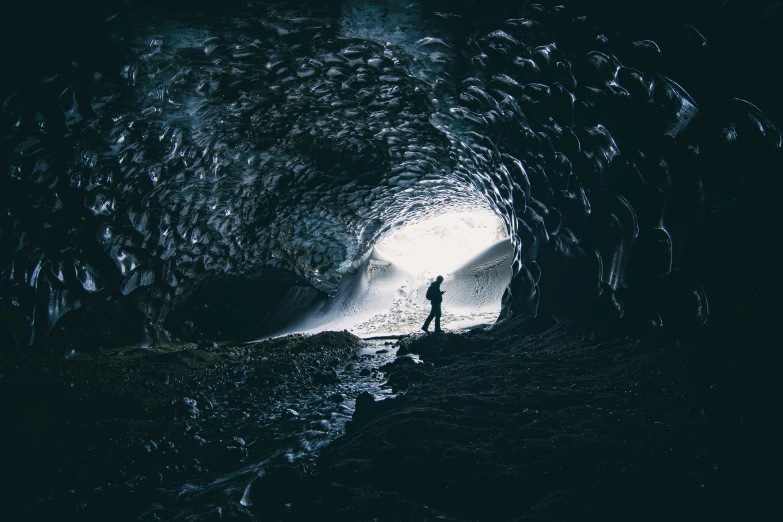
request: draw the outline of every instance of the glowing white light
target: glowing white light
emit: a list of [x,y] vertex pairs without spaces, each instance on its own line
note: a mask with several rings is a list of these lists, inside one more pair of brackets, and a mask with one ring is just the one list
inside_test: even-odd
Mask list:
[[401,228],[383,239],[375,248],[396,265],[407,271],[417,274],[424,273],[448,273],[498,240],[507,236],[502,220],[489,210],[476,212],[446,213],[424,221]]
[[503,221],[488,209],[479,211],[441,214],[433,218],[400,228],[383,238],[356,270],[345,275],[336,294],[313,308],[312,312],[280,334],[296,332],[315,333],[326,330],[348,330],[360,336],[383,335],[418,332],[430,309],[430,303],[425,297],[427,288],[436,275],[444,275],[443,290],[447,292],[443,307],[443,328],[456,329],[493,322],[497,318],[503,293],[511,278],[511,263],[513,259],[513,248],[508,238]]

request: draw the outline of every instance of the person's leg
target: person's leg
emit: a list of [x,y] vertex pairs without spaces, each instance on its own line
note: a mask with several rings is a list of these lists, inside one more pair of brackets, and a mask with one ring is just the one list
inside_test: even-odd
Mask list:
[[435,315],[435,331],[441,331],[440,323],[441,313],[441,304],[439,303],[438,302],[437,307],[434,311]]
[[426,320],[422,328],[423,330],[427,331],[432,320],[435,316],[436,305],[433,302],[432,306],[431,311]]
[[425,321],[424,325],[422,327],[423,330],[428,330],[430,323],[431,322],[433,317],[432,313],[430,313],[430,314]]

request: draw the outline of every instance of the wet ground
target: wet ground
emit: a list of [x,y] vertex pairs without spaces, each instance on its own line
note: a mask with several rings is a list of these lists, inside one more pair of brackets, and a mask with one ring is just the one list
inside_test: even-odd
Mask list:
[[[303,475],[285,468],[271,469],[251,487],[252,508],[265,519],[308,520],[722,520],[761,519],[776,496],[764,470],[778,462],[768,425],[770,384],[744,354],[723,351],[736,345],[717,340],[679,338],[660,331],[643,334],[597,333],[542,319],[535,322],[509,321],[486,331],[478,329],[468,333],[406,337],[401,340],[400,357],[385,370],[390,384],[407,392],[392,400],[377,401],[361,395],[347,434],[324,449],[313,473]],[[423,364],[406,362],[404,354],[420,354]]]
[[345,423],[350,419],[357,396],[364,391],[380,398],[393,395],[376,369],[394,358],[389,339],[364,342],[349,334],[330,332],[308,337],[300,335],[245,345],[187,344],[161,349],[124,348],[93,355],[70,354],[65,360],[5,357],[0,383],[3,397],[14,397],[3,434],[13,482],[9,491],[16,510],[36,519],[143,520],[197,519],[241,508],[245,488],[266,465],[277,462],[292,463],[304,470],[310,469],[316,450],[343,433]]
[[6,511],[33,520],[646,520],[759,519],[772,501],[774,485],[764,470],[775,470],[779,455],[769,423],[773,384],[747,354],[726,352],[727,342],[676,338],[660,330],[636,335],[591,332],[543,318],[532,322],[519,319],[466,331],[364,341],[346,332],[291,336],[245,345],[180,345],[162,349],[125,348],[89,356],[72,353],[65,359],[5,356],[0,374],[0,393],[10,400],[2,433],[6,476],[14,478],[4,488]]

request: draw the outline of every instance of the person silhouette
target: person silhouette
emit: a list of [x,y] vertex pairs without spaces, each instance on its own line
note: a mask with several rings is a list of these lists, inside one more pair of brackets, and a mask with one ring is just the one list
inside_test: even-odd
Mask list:
[[431,311],[424,324],[421,329],[426,332],[429,332],[428,328],[433,318],[435,319],[435,332],[438,333],[442,332],[440,326],[442,295],[446,292],[440,290],[440,285],[444,278],[439,275],[434,282],[431,283],[426,293],[426,298],[431,301]]

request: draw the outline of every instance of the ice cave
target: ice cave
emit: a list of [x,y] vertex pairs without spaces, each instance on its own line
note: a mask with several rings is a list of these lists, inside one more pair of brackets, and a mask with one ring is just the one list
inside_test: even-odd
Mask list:
[[775,437],[781,276],[780,181],[783,165],[782,108],[777,63],[783,51],[781,1],[721,0],[636,2],[555,0],[223,0],[77,0],[57,3],[16,2],[3,7],[0,94],[0,375],[3,520],[188,521],[409,521],[762,520],[776,509],[779,443]]
[[272,335],[301,332],[310,333],[332,330],[346,330],[362,338],[392,336],[417,332],[424,317],[429,313],[429,305],[425,296],[428,284],[441,273],[445,274],[449,293],[444,320],[453,329],[461,329],[494,323],[499,316],[502,297],[511,279],[514,250],[502,220],[488,210],[479,207],[463,213],[446,213],[396,229],[373,246],[355,273],[344,276],[335,295],[317,303],[284,331]]

